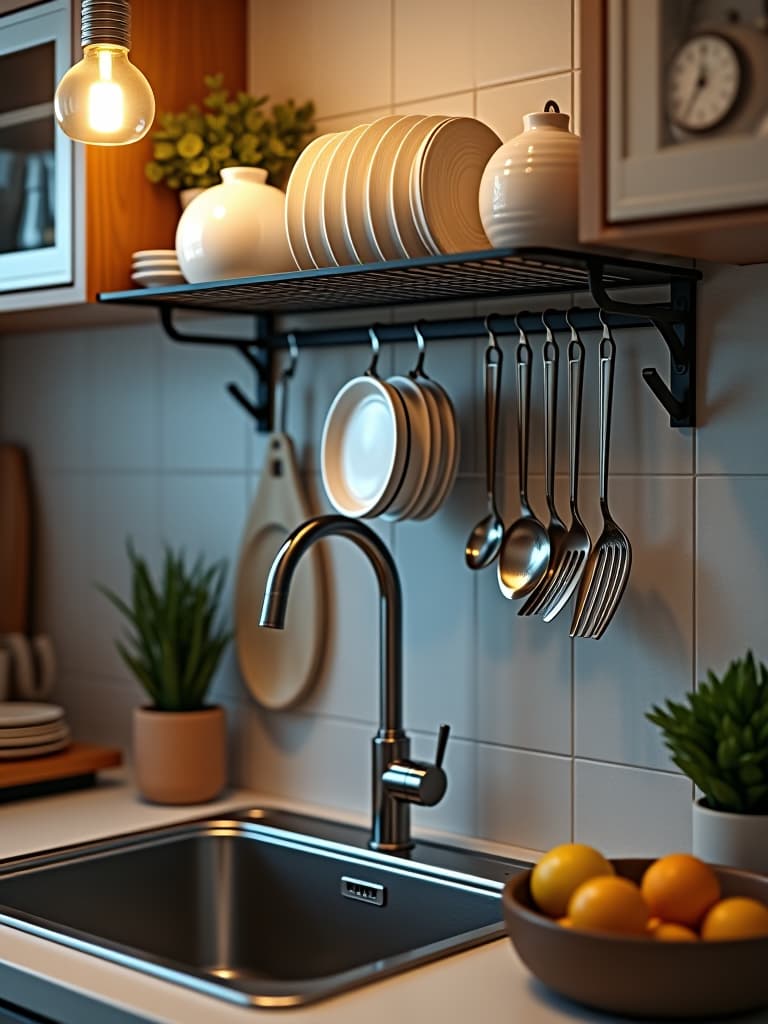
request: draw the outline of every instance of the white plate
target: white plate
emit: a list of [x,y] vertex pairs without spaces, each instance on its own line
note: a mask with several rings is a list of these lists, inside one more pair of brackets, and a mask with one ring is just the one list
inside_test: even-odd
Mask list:
[[342,214],[343,183],[349,158],[358,138],[369,125],[364,123],[348,131],[328,162],[323,185],[322,198],[324,240],[334,259],[336,265],[341,266],[358,263],[357,255],[344,229],[344,222]]
[[[31,736],[25,735],[6,737],[0,738],[0,750],[10,750],[35,746],[44,746],[70,739],[70,731],[67,725],[63,723],[54,731]],[[27,730],[16,730],[20,732],[27,732]]]
[[180,266],[178,258],[148,258],[133,260],[132,265],[132,271],[155,270],[175,270],[180,273]]
[[406,115],[391,125],[380,138],[371,157],[365,183],[365,209],[364,224],[368,241],[381,260],[394,260],[402,257],[399,245],[390,225],[389,205],[390,201],[389,183],[395,157],[402,141],[412,127],[423,120],[423,115]]
[[370,374],[348,381],[337,394],[326,416],[321,442],[321,474],[328,499],[337,511],[354,518],[373,517],[385,511],[401,485],[408,451],[408,425],[404,403],[398,392],[388,384]]
[[132,253],[132,260],[147,259],[156,259],[171,258],[176,259],[177,254],[175,249],[152,249],[148,250],[140,250]]
[[415,258],[429,255],[430,251],[420,237],[414,222],[410,206],[410,182],[412,165],[426,137],[440,124],[448,119],[439,115],[428,115],[411,127],[403,139],[397,151],[392,165],[389,183],[389,199],[387,210],[390,220],[390,229],[394,238],[400,249],[400,257],[405,258]]
[[14,701],[12,702],[0,702],[0,727],[10,727],[37,726],[61,720],[64,716],[64,709],[57,705],[38,702],[28,702]]
[[502,141],[494,131],[480,120],[468,117],[455,117],[436,127],[428,139],[419,161],[418,200],[426,232],[440,254],[478,251],[492,247],[480,220],[478,196],[482,174],[493,153],[502,145]]
[[327,144],[320,149],[308,175],[304,196],[302,221],[305,242],[315,267],[336,266],[334,255],[328,244],[324,226],[323,191],[327,168],[334,154],[346,136],[346,132],[340,132],[330,138]]
[[365,195],[368,170],[373,153],[380,140],[389,127],[400,119],[400,115],[387,115],[371,123],[360,135],[350,155],[344,177],[342,192],[343,198],[341,207],[344,227],[347,240],[356,254],[357,262],[362,263],[376,262],[381,258],[368,239],[365,221]]
[[168,286],[176,284],[187,284],[186,279],[180,271],[174,270],[143,270],[132,273],[131,279],[134,283],[144,287],[157,287]]
[[18,747],[11,750],[0,750],[0,760],[13,760],[41,756],[61,750],[69,746],[71,741],[67,738],[46,744],[23,747]]
[[429,255],[437,255],[440,251],[437,244],[430,234],[425,218],[422,204],[421,189],[421,167],[429,141],[436,130],[448,121],[444,121],[424,137],[412,164],[409,182],[409,206],[410,216],[415,230],[422,244]]
[[291,172],[286,189],[285,214],[285,224],[289,245],[297,267],[301,269],[313,269],[314,265],[304,237],[303,220],[304,196],[308,177],[313,163],[319,151],[325,146],[335,133],[327,133],[311,141],[300,154]]
[[428,387],[437,401],[442,423],[443,445],[439,475],[432,500],[410,518],[421,520],[427,519],[436,513],[449,495],[457,475],[460,451],[459,437],[453,405],[447,393],[437,382],[431,380],[419,380],[423,387]]
[[396,388],[403,398],[406,408],[409,425],[409,446],[406,466],[402,484],[387,510],[381,517],[386,520],[391,521],[408,518],[410,511],[417,503],[426,479],[431,442],[429,414],[425,398],[419,385],[407,376],[396,376],[388,379],[387,383]]
[[447,449],[444,442],[442,420],[438,401],[427,379],[419,375],[417,380],[425,400],[430,421],[430,433],[431,441],[426,476],[419,496],[412,506],[406,510],[407,518],[417,518],[433,501],[436,495],[437,488],[441,486],[447,458]]

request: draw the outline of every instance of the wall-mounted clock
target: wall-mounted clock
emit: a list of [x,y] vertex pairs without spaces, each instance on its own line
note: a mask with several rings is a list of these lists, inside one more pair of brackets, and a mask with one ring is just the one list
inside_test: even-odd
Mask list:
[[768,110],[768,33],[754,26],[742,24],[724,24],[697,30],[684,40],[674,54],[666,70],[663,92],[664,105],[670,134],[677,142],[717,134],[755,131]]

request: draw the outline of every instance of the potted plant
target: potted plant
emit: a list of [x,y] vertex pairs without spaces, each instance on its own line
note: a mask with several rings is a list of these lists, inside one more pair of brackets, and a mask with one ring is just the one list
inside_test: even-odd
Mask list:
[[310,100],[299,107],[291,100],[273,105],[269,113],[264,109],[268,96],[255,97],[240,91],[233,97],[223,86],[223,74],[205,76],[204,82],[209,91],[203,101],[203,109],[194,104],[179,112],[164,113],[159,117],[160,128],[152,134],[153,148],[152,159],[146,164],[145,173],[152,183],[161,183],[174,190],[202,189],[220,182],[220,170],[229,167],[260,167],[267,171],[270,184],[283,189],[296,158],[314,128],[314,105]]
[[128,541],[127,549],[131,568],[131,593],[130,604],[105,587],[99,588],[125,618],[130,628],[126,641],[116,640],[118,653],[149,696],[152,705],[134,709],[133,736],[135,770],[140,793],[150,801],[167,804],[197,803],[212,799],[220,793],[226,782],[226,723],[222,707],[206,705],[207,690],[232,633],[216,621],[226,570],[223,562],[207,566],[201,556],[189,567],[183,553],[166,548],[160,580],[153,582],[148,565]]
[[667,700],[665,709],[655,706],[646,717],[660,728],[675,764],[695,783],[702,795],[693,805],[693,851],[707,861],[768,873],[768,669],[748,651],[745,657],[732,661],[720,679],[709,670],[707,681],[700,684],[696,692],[687,695],[687,705]]

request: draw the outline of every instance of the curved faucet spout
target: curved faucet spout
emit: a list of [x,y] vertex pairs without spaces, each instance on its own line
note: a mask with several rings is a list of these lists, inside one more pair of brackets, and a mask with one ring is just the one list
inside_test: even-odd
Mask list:
[[388,549],[375,532],[359,521],[336,514],[311,519],[296,529],[288,536],[276,555],[268,576],[259,625],[264,627],[282,629],[284,625],[289,593],[294,573],[302,557],[316,541],[329,536],[343,536],[354,542],[367,556],[374,569],[379,584],[381,628],[380,661],[380,734],[394,735],[402,732],[402,593],[396,566]]

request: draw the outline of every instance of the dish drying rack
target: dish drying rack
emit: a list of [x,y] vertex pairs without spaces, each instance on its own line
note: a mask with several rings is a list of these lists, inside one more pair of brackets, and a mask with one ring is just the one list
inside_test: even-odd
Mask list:
[[[668,385],[654,367],[643,368],[641,376],[669,415],[672,428],[695,426],[696,334],[696,287],[702,275],[698,270],[600,253],[542,248],[513,248],[293,272],[228,281],[125,291],[99,294],[99,302],[157,307],[165,333],[176,342],[228,345],[238,349],[256,371],[255,397],[250,399],[234,384],[228,389],[253,417],[260,431],[268,430],[272,421],[275,352],[288,347],[294,337],[300,348],[350,344],[370,344],[367,326],[286,330],[279,320],[289,315],[369,308],[404,308],[413,304],[477,300],[526,298],[567,293],[588,293],[595,306],[547,311],[547,322],[554,331],[569,330],[565,315],[577,330],[601,330],[600,312],[613,329],[653,325],[666,343],[670,357]],[[252,314],[255,318],[254,338],[248,340],[185,334],[174,325],[174,312],[181,309],[220,313]],[[418,321],[425,341],[442,341],[484,336],[484,316]],[[660,286],[669,288],[667,302],[635,302],[611,297],[609,292]],[[414,340],[412,323],[375,324],[381,343]],[[545,331],[540,313],[519,312],[518,325],[531,335]],[[494,317],[494,332],[500,335],[519,331],[513,314]]]

